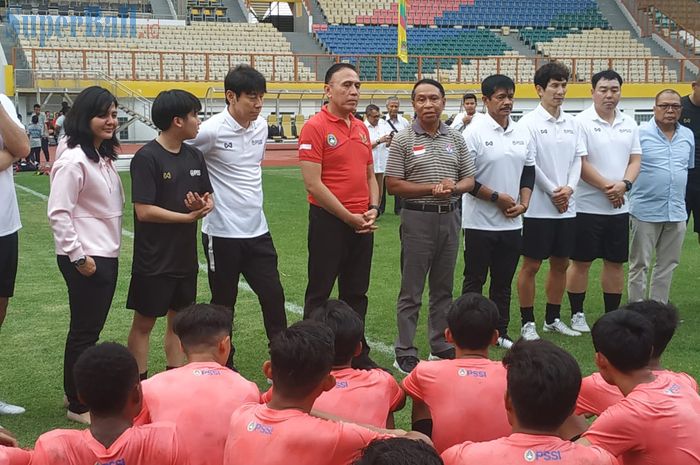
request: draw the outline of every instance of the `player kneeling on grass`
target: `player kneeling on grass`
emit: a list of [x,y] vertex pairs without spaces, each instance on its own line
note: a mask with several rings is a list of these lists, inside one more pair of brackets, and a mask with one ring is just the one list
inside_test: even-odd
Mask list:
[[[50,465],[120,464],[131,465],[190,465],[179,444],[175,424],[165,422],[142,426],[132,426],[132,420],[141,409],[142,395],[137,364],[134,358],[125,347],[115,343],[105,343],[86,349],[74,365],[74,376],[79,400],[89,408],[91,416],[91,424],[88,430],[54,430],[40,436],[36,443],[31,464]],[[17,460],[18,455],[12,450],[0,448],[0,464],[23,465],[30,462]],[[2,462],[3,452],[11,458],[8,462]]]
[[444,465],[444,464],[438,453],[426,443],[405,438],[391,438],[372,441],[364,450],[361,458],[356,461],[353,465]]
[[135,425],[163,421],[171,421],[177,425],[182,444],[189,456],[190,465],[222,465],[228,425],[233,412],[242,405],[251,402],[260,404],[260,394],[257,386],[240,375],[224,366],[231,350],[230,334],[232,315],[228,308],[207,304],[196,304],[178,313],[173,320],[174,332],[179,338],[189,363],[185,366],[155,375],[142,384],[144,401],[141,412],[135,421]]
[[[503,364],[507,370],[507,387],[505,403],[512,429],[510,436],[483,443],[466,442],[452,447],[441,455],[446,465],[489,464],[508,464],[551,461],[561,465],[617,465],[616,459],[603,449],[585,447],[560,438],[557,433],[562,424],[573,412],[581,381],[581,372],[576,360],[567,352],[551,343],[543,340],[528,341],[520,339],[504,357]],[[464,422],[470,421],[465,417]]]
[[413,410],[412,414],[413,428],[430,436],[439,452],[464,441],[486,441],[509,435],[511,430],[503,403],[503,397],[506,387],[506,371],[501,362],[488,360],[489,346],[497,344],[499,318],[498,307],[487,298],[477,293],[467,293],[455,301],[450,308],[447,315],[448,328],[445,332],[446,340],[456,346],[456,359],[446,360],[422,362],[404,379],[403,386],[408,395],[413,398]]
[[[224,458],[224,465],[277,465],[287,463],[310,465],[348,465],[359,456],[362,449],[375,439],[397,435],[429,441],[427,437],[419,433],[359,426],[355,424],[321,419],[310,415],[311,410],[318,397],[336,386],[336,381],[331,373],[334,357],[334,334],[327,326],[312,320],[305,320],[291,326],[274,337],[270,344],[270,360],[262,364],[265,375],[273,380],[274,390],[268,404],[250,404],[240,407],[232,416],[227,439]],[[355,406],[361,410],[362,403]]]
[[149,342],[150,335],[157,318],[167,315],[167,327],[165,337],[166,362],[168,367],[179,367],[185,362],[179,342],[172,330],[172,320],[176,312],[194,303],[196,299],[198,264],[196,247],[197,221],[213,209],[212,189],[202,152],[182,141],[196,137],[200,123],[197,115],[201,108],[199,100],[188,92],[180,90],[162,91],[152,104],[152,119],[161,132],[158,137],[137,151],[131,163],[132,199],[135,214],[132,274],[127,301],[127,308],[136,310],[128,339],[129,350],[136,356],[142,380],[147,377]]
[[[698,387],[697,381],[691,376],[682,372],[673,372],[662,367],[661,357],[674,334],[679,322],[679,317],[677,309],[673,305],[651,300],[637,302],[630,303],[622,308],[624,309],[634,311],[649,319],[654,329],[654,336],[653,349],[648,368],[656,375],[666,374],[676,378],[679,383],[688,385],[692,390],[697,391]],[[576,415],[583,414],[587,416],[598,416],[610,406],[615,404],[624,398],[617,386],[608,384],[599,372],[597,372],[583,378],[576,409]]]
[[603,447],[621,459],[625,465],[652,464],[700,465],[700,441],[697,436],[700,429],[700,397],[693,388],[673,374],[663,373],[654,374],[649,365],[654,339],[654,328],[649,320],[636,312],[628,310],[616,310],[602,316],[592,328],[592,339],[596,351],[595,362],[603,379],[610,384],[617,386],[625,398],[606,409],[583,435],[581,442]]

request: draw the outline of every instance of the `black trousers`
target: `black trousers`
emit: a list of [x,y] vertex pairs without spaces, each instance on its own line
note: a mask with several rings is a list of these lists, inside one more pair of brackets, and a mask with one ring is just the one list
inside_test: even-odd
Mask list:
[[103,328],[110,308],[116,287],[118,272],[118,258],[92,257],[96,264],[96,271],[92,276],[86,277],[79,273],[68,257],[64,255],[58,255],[57,260],[59,268],[67,285],[70,311],[70,324],[65,346],[64,359],[64,391],[68,399],[70,411],[77,413],[87,412],[88,408],[78,400],[77,392],[73,376],[73,368],[77,360],[84,351],[96,344]]
[[45,159],[47,163],[48,163],[50,159],[49,148],[49,141],[48,137],[42,137],[41,140],[41,148],[44,154]]
[[464,260],[465,264],[462,294],[469,292],[475,292],[481,294],[489,271],[490,277],[489,298],[495,303],[499,310],[499,331],[501,335],[507,335],[510,318],[510,308],[512,280],[516,270],[521,251],[521,230],[493,231],[465,229],[465,241]]
[[[319,207],[310,204],[308,236],[308,282],[305,295],[304,318],[308,318],[313,310],[325,304],[329,298],[337,278],[338,286],[338,298],[344,301],[365,321],[368,304],[367,293],[369,285],[373,246],[373,234],[359,234],[335,216]],[[370,349],[363,336],[363,353],[367,354]]]
[[[287,327],[284,292],[278,273],[278,257],[270,233],[268,232],[260,236],[252,238],[225,238],[201,234],[208,265],[208,280],[212,296],[211,303],[231,308],[235,316],[235,305],[237,300],[239,279],[241,274],[257,296],[262,310],[264,326],[269,340]],[[232,337],[232,348],[227,365],[233,368],[233,357],[235,350]]]

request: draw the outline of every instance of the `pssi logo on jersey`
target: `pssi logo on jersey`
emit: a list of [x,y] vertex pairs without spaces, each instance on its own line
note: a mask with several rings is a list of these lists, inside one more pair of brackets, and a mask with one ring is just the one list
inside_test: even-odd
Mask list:
[[163,172],[163,179],[168,180],[168,179],[172,179],[172,176],[170,172]]
[[253,140],[251,141],[251,145],[255,146],[256,145],[263,145],[263,140],[261,139],[257,140]]
[[196,376],[217,376],[221,374],[220,370],[214,369],[197,369],[193,370],[193,375]]
[[190,171],[190,176],[193,177],[197,176],[201,176],[201,170],[195,169],[191,170]]
[[632,129],[630,128],[622,128],[618,130],[620,131],[618,132],[623,133],[632,133]]
[[447,144],[444,149],[445,149],[445,151],[448,155],[452,155],[454,152],[454,148],[452,144]]
[[548,134],[548,130],[546,129],[540,129],[540,133],[543,134]]
[[126,465],[126,463],[125,459],[121,458],[119,459],[107,462],[101,463],[103,462],[96,462],[95,465]]
[[336,388],[339,389],[345,389],[349,387],[349,382],[347,381],[337,381],[336,384]]
[[526,145],[526,142],[523,140],[513,140],[512,143],[512,145],[517,145],[522,146]]
[[253,433],[251,432],[256,432],[267,435],[272,435],[273,429],[273,427],[260,424],[254,421],[251,421],[247,426],[247,431]]
[[328,146],[334,147],[336,146],[338,142],[336,137],[335,135],[331,133],[332,134],[328,134],[327,139],[327,143],[330,145]]
[[231,142],[224,142],[224,149],[231,149],[233,147],[233,143]]
[[469,369],[461,368],[458,371],[458,375],[461,377],[467,377],[486,378],[487,376],[487,372],[482,370],[473,370]]
[[540,461],[538,460],[547,461],[558,461],[562,460],[560,451],[535,451],[528,449],[524,454],[525,461],[529,462]]
[[677,394],[681,392],[681,386],[675,383],[672,385],[663,392],[666,394],[673,395]]
[[426,149],[424,145],[418,145],[413,147],[413,155],[416,156],[420,156],[425,155],[426,151]]

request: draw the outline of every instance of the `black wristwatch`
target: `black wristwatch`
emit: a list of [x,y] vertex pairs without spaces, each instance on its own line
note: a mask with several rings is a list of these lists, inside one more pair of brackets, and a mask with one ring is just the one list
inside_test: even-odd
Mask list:
[[80,267],[83,266],[86,262],[86,258],[85,256],[81,256],[76,260],[71,263],[76,267]]
[[499,193],[497,191],[493,191],[490,196],[490,200],[491,202],[495,202],[497,201],[499,197]]
[[380,210],[378,205],[369,205],[369,206],[368,210],[372,210],[372,209],[376,210],[377,214],[379,214]]
[[626,191],[630,191],[632,189],[633,183],[630,181],[626,179],[623,179],[622,182],[624,182],[626,187]]

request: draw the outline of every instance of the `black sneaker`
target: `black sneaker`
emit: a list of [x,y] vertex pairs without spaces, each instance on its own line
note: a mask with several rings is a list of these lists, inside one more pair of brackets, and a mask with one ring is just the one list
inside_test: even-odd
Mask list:
[[381,368],[378,364],[371,359],[367,353],[363,352],[358,356],[352,359],[351,366],[355,369],[359,369],[370,370],[374,369]]
[[403,374],[407,375],[418,365],[419,361],[418,357],[412,356],[400,356],[395,359],[393,366],[397,369]]
[[432,361],[441,360],[448,360],[455,359],[456,355],[455,348],[449,348],[449,349],[436,353],[431,353],[428,360]]

